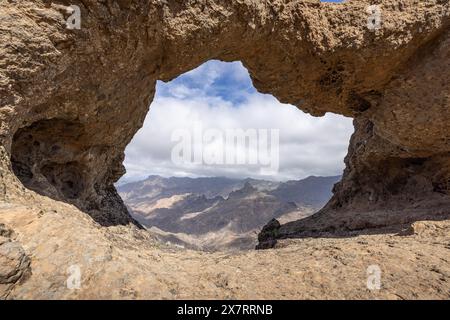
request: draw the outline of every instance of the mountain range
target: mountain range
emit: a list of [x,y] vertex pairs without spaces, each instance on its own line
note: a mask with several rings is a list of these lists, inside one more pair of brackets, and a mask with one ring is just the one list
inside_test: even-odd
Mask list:
[[274,218],[283,223],[307,217],[322,207],[331,198],[333,185],[340,180],[341,176],[325,177],[312,176],[302,180],[281,182],[252,179],[233,179],[222,177],[197,178],[174,177],[168,178],[153,175],[144,180],[117,186],[118,191],[134,218],[162,241],[193,249],[211,251],[253,249],[257,241],[257,233],[267,222]]

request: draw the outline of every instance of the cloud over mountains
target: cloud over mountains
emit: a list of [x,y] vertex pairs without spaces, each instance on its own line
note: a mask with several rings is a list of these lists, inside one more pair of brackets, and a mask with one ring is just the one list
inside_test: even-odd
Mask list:
[[[126,150],[125,166],[128,172],[122,181],[139,180],[151,174],[166,176],[225,176],[235,178],[247,177],[278,180],[299,179],[311,175],[331,176],[341,174],[344,167],[343,160],[346,155],[350,136],[353,131],[352,120],[341,116],[330,114],[320,118],[313,117],[304,113],[291,105],[281,104],[274,96],[257,93],[253,86],[247,71],[240,62],[227,63],[216,61],[210,61],[168,83],[158,82],[156,94],[143,127],[137,134]],[[276,176],[262,176],[259,168],[251,165],[228,166],[183,164],[176,164],[171,161],[171,152],[176,143],[171,140],[171,135],[175,130],[192,128],[198,122],[206,129],[280,129],[280,170]],[[211,143],[210,148],[215,148]]]

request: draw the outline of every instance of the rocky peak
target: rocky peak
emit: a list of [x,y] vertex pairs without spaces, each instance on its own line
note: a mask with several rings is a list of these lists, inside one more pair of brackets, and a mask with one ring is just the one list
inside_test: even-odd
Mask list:
[[245,197],[254,193],[258,191],[251,183],[247,181],[241,189],[234,191],[230,193],[228,198],[230,199],[235,198],[240,198]]

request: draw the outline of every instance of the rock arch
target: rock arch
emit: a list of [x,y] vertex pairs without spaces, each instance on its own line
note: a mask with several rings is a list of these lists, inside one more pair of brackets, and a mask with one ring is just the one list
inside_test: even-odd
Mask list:
[[[374,31],[367,28],[367,7],[373,1],[348,1],[343,4],[325,4],[315,0],[293,1],[271,0],[142,0],[136,1],[52,0],[3,1],[0,5],[0,150],[0,194],[2,198],[26,201],[28,192],[22,184],[56,199],[75,204],[103,225],[133,223],[112,184],[125,172],[122,165],[124,148],[142,124],[153,96],[156,79],[169,80],[213,58],[226,61],[241,60],[250,72],[254,85],[259,91],[273,94],[282,102],[293,104],[316,116],[334,112],[355,118],[355,131],[346,161],[347,166],[343,180],[335,188],[335,195],[326,208],[312,218],[278,228],[277,232],[262,233],[261,241],[316,232],[365,229],[409,222],[419,218],[438,219],[449,215],[450,193],[450,13],[448,1],[430,0],[376,1],[382,10],[382,28]],[[80,30],[65,29],[68,5],[78,5],[81,9],[82,24]]]

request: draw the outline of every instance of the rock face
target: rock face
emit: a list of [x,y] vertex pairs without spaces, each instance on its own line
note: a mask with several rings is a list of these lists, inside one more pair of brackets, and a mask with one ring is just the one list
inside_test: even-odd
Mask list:
[[394,225],[422,219],[447,219],[450,205],[450,92],[450,13],[448,1],[378,0],[382,16],[381,29],[373,30],[367,26],[371,19],[366,9],[372,1],[347,1],[343,4],[325,4],[315,0],[295,1],[274,0],[198,1],[153,0],[119,1],[70,0],[81,9],[81,30],[67,30],[66,25],[68,0],[12,0],[0,2],[0,199],[5,202],[26,203],[43,200],[29,190],[76,206],[104,226],[134,224],[112,184],[125,172],[122,165],[124,148],[142,124],[153,96],[156,79],[167,81],[213,58],[226,61],[241,60],[250,72],[255,87],[316,116],[334,112],[355,118],[355,131],[346,160],[347,167],[342,182],[336,186],[334,198],[323,211],[309,219],[283,226],[275,233],[279,238],[326,232],[336,232]]
[[[206,1],[123,1],[117,2],[71,1],[81,9],[81,30],[66,29],[67,10],[66,1],[6,1],[1,2],[0,119],[0,144],[7,158],[3,168],[2,189],[8,188],[6,180],[59,200],[75,204],[103,225],[124,224],[132,221],[112,184],[125,172],[122,164],[124,148],[142,124],[153,96],[156,79],[169,80],[210,59],[241,60],[249,70],[256,88],[315,115],[334,112],[355,118],[355,133],[350,147],[345,175],[326,211],[357,209],[365,212],[392,206],[403,213],[398,215],[403,221],[411,208],[419,209],[421,217],[436,215],[449,204],[450,113],[449,108],[449,1],[380,1],[382,24],[378,31],[367,27],[369,1],[350,1],[344,4],[324,4],[317,1]],[[5,197],[12,197],[12,191],[6,191]]]
[[3,224],[0,224],[0,299],[4,299],[8,297],[8,295],[14,286],[24,280],[29,276],[31,271],[30,264],[31,260],[26,254],[20,243],[11,239],[14,237],[14,232]]

